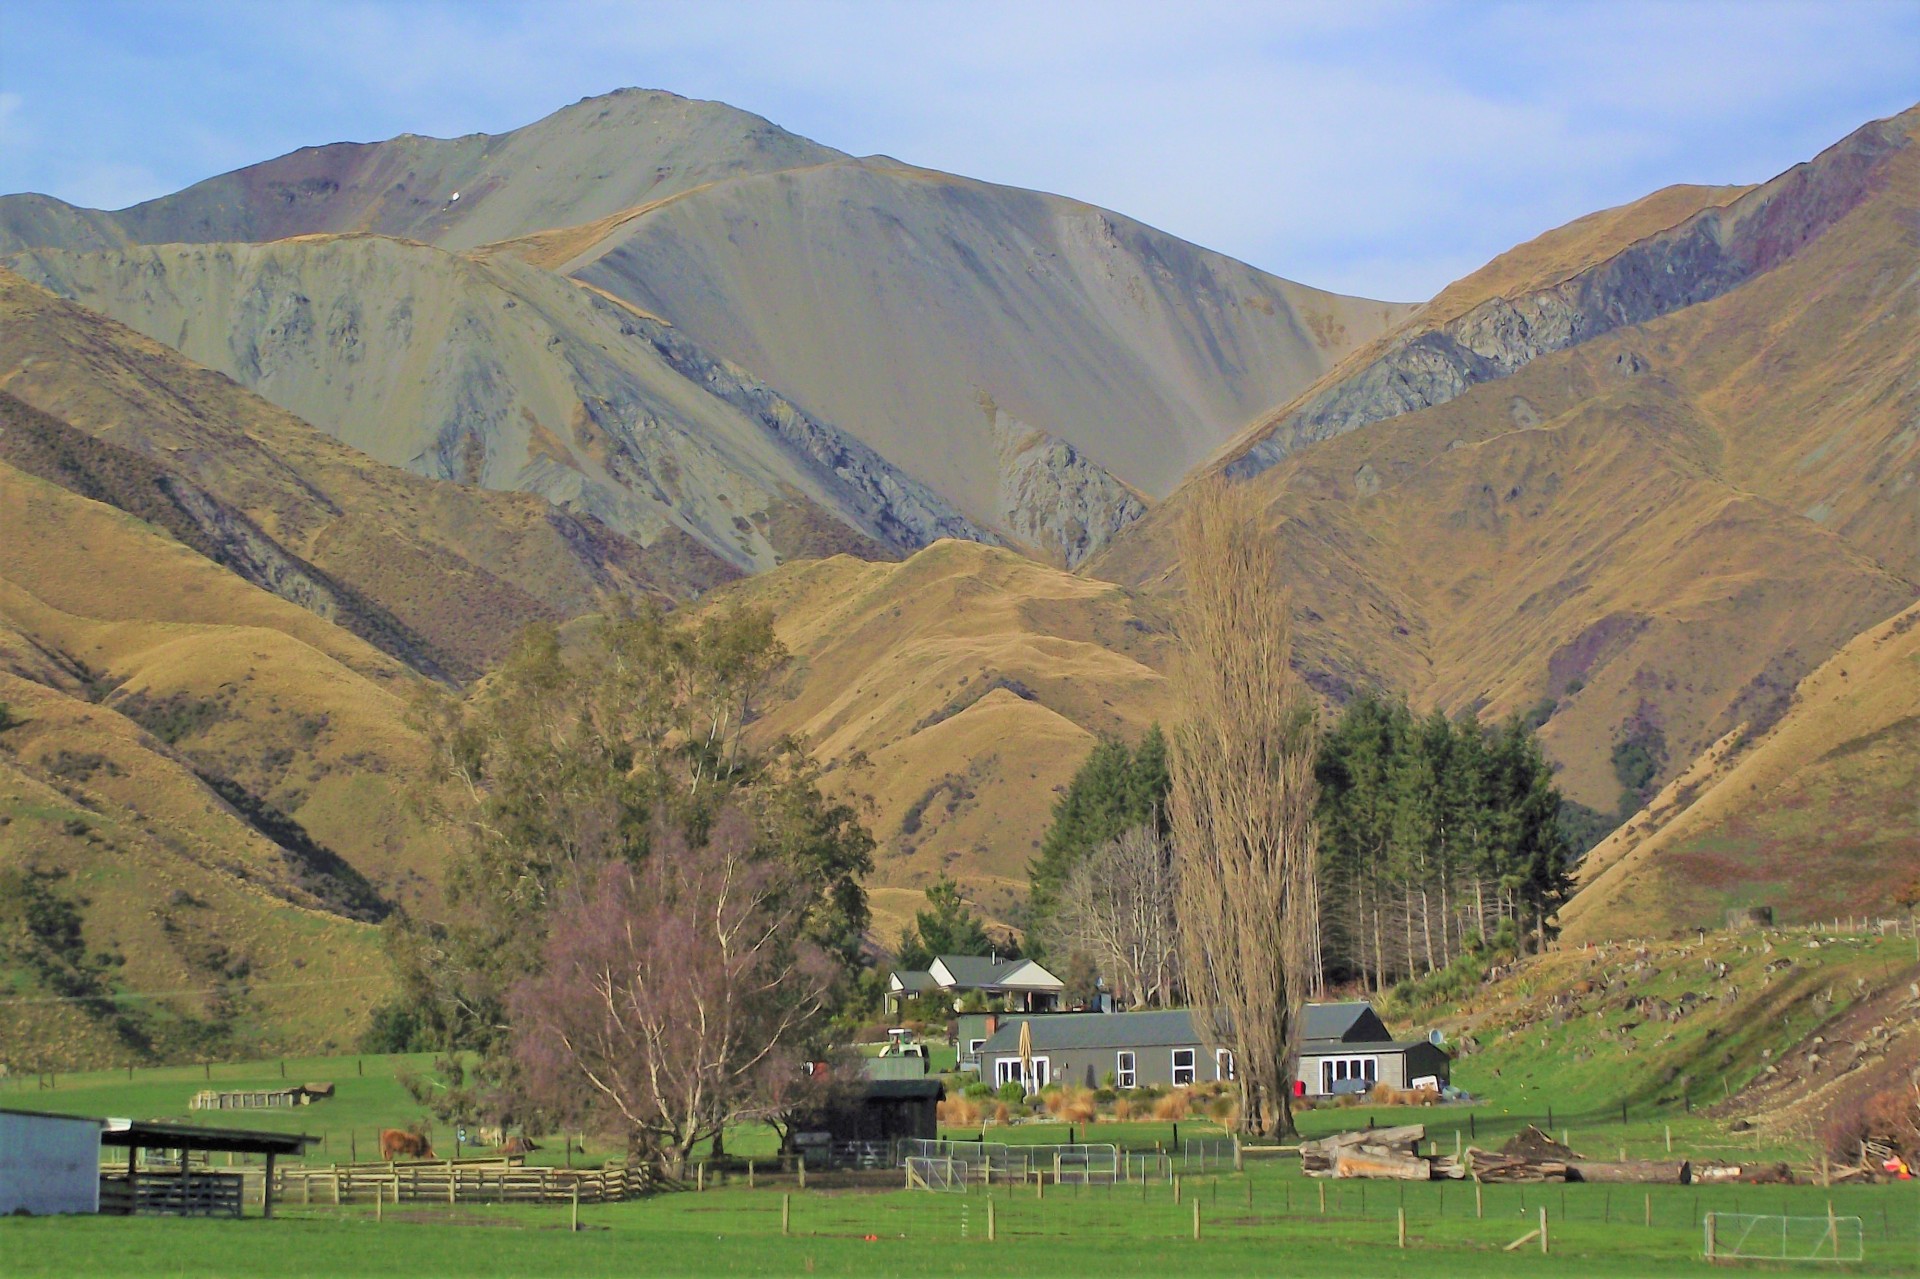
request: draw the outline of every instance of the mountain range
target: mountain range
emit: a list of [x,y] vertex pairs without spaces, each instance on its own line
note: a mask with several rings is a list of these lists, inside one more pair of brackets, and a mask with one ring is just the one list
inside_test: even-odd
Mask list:
[[[1564,792],[1615,831],[1584,862],[1569,937],[1684,928],[1735,904],[1830,915],[1883,902],[1920,852],[1914,607],[1920,598],[1920,109],[1868,126],[1757,186],[1670,188],[1541,234],[1415,307],[1321,293],[1080,202],[830,150],[730,107],[631,89],[582,102],[510,134],[311,147],[115,213],[27,194],[0,197],[0,695],[0,865],[63,873],[85,898],[88,945],[122,957],[126,989],[185,991],[153,1033],[181,1036],[218,1013],[259,1044],[308,1045],[349,1034],[384,991],[374,922],[394,907],[436,912],[444,848],[406,800],[425,754],[408,709],[422,683],[470,684],[529,621],[584,618],[618,595],[769,607],[793,659],[756,732],[801,735],[880,841],[870,893],[885,942],[944,873],[996,919],[1015,922],[1049,808],[1098,734],[1134,737],[1174,713],[1166,677],[1181,579],[1174,536],[1193,485],[1219,474],[1258,493],[1293,589],[1298,664],[1330,709],[1362,687],[1406,695],[1417,707],[1535,722]],[[98,1020],[64,1003],[31,1023],[0,1005],[0,1026],[67,1060],[117,1051]]]

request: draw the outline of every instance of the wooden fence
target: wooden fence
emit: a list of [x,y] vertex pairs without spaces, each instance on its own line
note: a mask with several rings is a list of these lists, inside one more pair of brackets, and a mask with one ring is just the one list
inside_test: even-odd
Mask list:
[[277,1170],[276,1202],[289,1207],[387,1203],[561,1204],[574,1202],[607,1203],[637,1197],[655,1188],[649,1172],[612,1164],[594,1170],[530,1167],[501,1159],[382,1164],[285,1166]]
[[306,1090],[299,1088],[237,1091],[201,1090],[190,1099],[189,1110],[211,1110],[287,1108],[306,1103]]
[[110,1215],[129,1215],[137,1211],[141,1215],[241,1216],[246,1194],[246,1176],[242,1173],[189,1170],[184,1173],[167,1171],[111,1172],[102,1172],[100,1192],[100,1213]]

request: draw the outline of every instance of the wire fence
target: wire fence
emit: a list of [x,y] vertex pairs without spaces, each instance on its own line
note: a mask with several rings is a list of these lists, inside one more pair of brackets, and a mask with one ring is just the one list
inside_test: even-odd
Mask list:
[[1856,1262],[1864,1259],[1864,1224],[1859,1216],[1800,1216],[1710,1212],[1704,1217],[1705,1257],[1709,1260],[1732,1259],[1807,1262]]

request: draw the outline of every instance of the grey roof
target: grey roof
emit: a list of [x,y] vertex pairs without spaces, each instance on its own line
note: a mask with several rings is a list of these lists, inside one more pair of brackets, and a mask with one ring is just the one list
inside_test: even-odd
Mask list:
[[1363,1017],[1372,1011],[1370,1005],[1363,1001],[1307,1005],[1303,1038],[1312,1040],[1324,1039],[1339,1040]]
[[1123,1013],[1076,1013],[1023,1016],[1009,1015],[980,1051],[982,1055],[1010,1055],[1018,1052],[1021,1023],[1031,1024],[1032,1045],[1036,1052],[1088,1049],[1201,1045],[1206,1041],[1197,1032],[1189,1009]]
[[1023,959],[995,959],[990,957],[958,955],[941,955],[936,957],[953,976],[957,984],[967,986],[995,986],[1028,961]]
[[930,972],[908,970],[896,971],[893,975],[902,990],[912,993],[918,993],[934,989],[938,985]]

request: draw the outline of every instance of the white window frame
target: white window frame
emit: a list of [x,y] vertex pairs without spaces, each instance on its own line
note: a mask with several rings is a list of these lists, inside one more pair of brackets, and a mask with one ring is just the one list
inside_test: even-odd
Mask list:
[[1116,1054],[1116,1081],[1119,1088],[1131,1089],[1137,1086],[1137,1056],[1132,1050],[1118,1050]]
[[1372,1083],[1377,1083],[1379,1079],[1377,1055],[1320,1058],[1320,1095],[1332,1095],[1334,1083],[1355,1079],[1365,1079]]
[[1033,1059],[1033,1072],[1031,1078],[1024,1075],[1022,1059],[1015,1057],[1000,1057],[995,1060],[995,1081],[996,1087],[1008,1082],[1020,1082],[1027,1088],[1029,1095],[1036,1093],[1050,1083],[1050,1057],[1037,1055]]
[[[1176,1048],[1171,1051],[1170,1061],[1172,1086],[1190,1086],[1196,1081],[1197,1063],[1197,1051],[1192,1048]],[[1183,1066],[1181,1060],[1184,1053],[1186,1060]],[[1185,1079],[1181,1078],[1184,1071]]]
[[968,1056],[978,1056],[983,1048],[986,1038],[974,1038],[969,1040]]
[[1218,1081],[1229,1082],[1234,1081],[1237,1077],[1232,1050],[1219,1047],[1216,1051],[1216,1077]]

